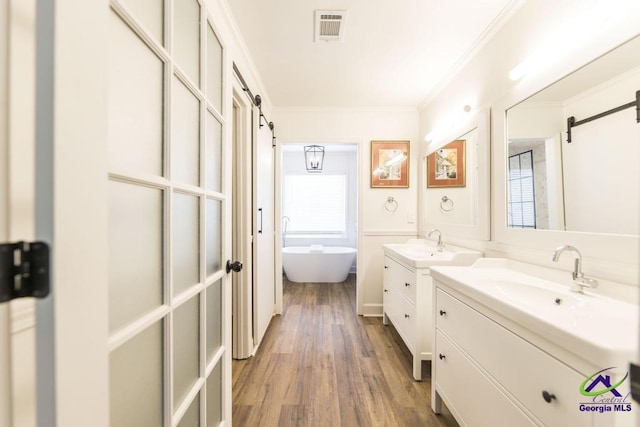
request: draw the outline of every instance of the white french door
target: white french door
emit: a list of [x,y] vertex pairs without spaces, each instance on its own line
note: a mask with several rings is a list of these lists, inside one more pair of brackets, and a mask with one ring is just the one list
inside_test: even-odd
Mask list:
[[225,52],[203,0],[142,1],[112,0],[109,21],[108,117],[109,205],[109,354],[110,422],[112,426],[215,426],[222,422],[230,423],[230,315],[229,280],[225,265],[230,246],[230,148],[227,143],[227,115],[223,85]]
[[[230,282],[224,263],[230,253],[231,208],[230,203],[230,131],[227,125],[228,109],[224,87],[226,54],[204,0],[33,0],[38,20],[24,30],[37,37],[36,76],[32,76],[37,102],[35,119],[25,125],[35,127],[35,156],[10,162],[11,170],[28,170],[35,178],[35,238],[52,243],[52,295],[36,303],[37,366],[37,426],[144,426],[231,425]],[[15,183],[9,176],[6,71],[16,64],[7,60],[6,45],[7,0],[0,1],[0,240],[11,238],[5,229],[7,212],[15,207],[5,190]],[[10,376],[0,377],[0,427],[12,427],[10,393]],[[5,304],[0,309],[0,369],[8,369],[7,312]]]

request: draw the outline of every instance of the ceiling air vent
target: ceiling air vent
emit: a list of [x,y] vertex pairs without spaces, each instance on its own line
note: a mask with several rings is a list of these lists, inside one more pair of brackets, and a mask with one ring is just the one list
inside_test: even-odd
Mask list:
[[315,11],[315,41],[341,41],[343,38],[347,11]]

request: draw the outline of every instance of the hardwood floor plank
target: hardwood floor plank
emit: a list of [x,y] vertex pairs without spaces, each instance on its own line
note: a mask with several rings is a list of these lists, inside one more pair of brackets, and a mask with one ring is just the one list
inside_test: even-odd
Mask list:
[[233,425],[244,426],[405,426],[456,427],[455,421],[447,410],[437,417],[430,410],[430,382],[427,374],[422,382],[413,381],[411,361],[408,351],[393,327],[382,325],[381,318],[361,317],[355,311],[355,278],[352,274],[347,281],[338,284],[294,283],[284,280],[284,315],[274,317],[255,356],[249,359],[233,361]]
[[286,427],[291,426],[309,425],[309,408],[304,405],[283,405],[280,413],[280,417],[278,422],[278,426]]

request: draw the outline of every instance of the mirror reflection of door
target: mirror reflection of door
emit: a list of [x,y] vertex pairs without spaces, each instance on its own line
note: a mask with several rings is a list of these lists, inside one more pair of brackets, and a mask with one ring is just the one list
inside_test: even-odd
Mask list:
[[[637,166],[637,160],[640,156],[640,131],[633,102],[640,87],[640,37],[636,37],[518,104],[507,110],[507,162],[510,167],[515,154],[532,148],[535,179],[536,228],[544,229],[640,236],[640,170]],[[507,197],[507,205],[510,213],[514,212],[518,194],[512,191]],[[568,139],[568,120],[574,116],[576,124],[571,129],[571,143]],[[509,227],[522,227],[510,218],[507,222]]]

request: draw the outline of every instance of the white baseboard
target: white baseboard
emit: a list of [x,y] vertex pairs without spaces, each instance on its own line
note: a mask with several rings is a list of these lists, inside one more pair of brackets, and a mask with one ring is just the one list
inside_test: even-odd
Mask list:
[[383,308],[382,304],[363,304],[362,316],[367,317],[382,317],[383,312]]

